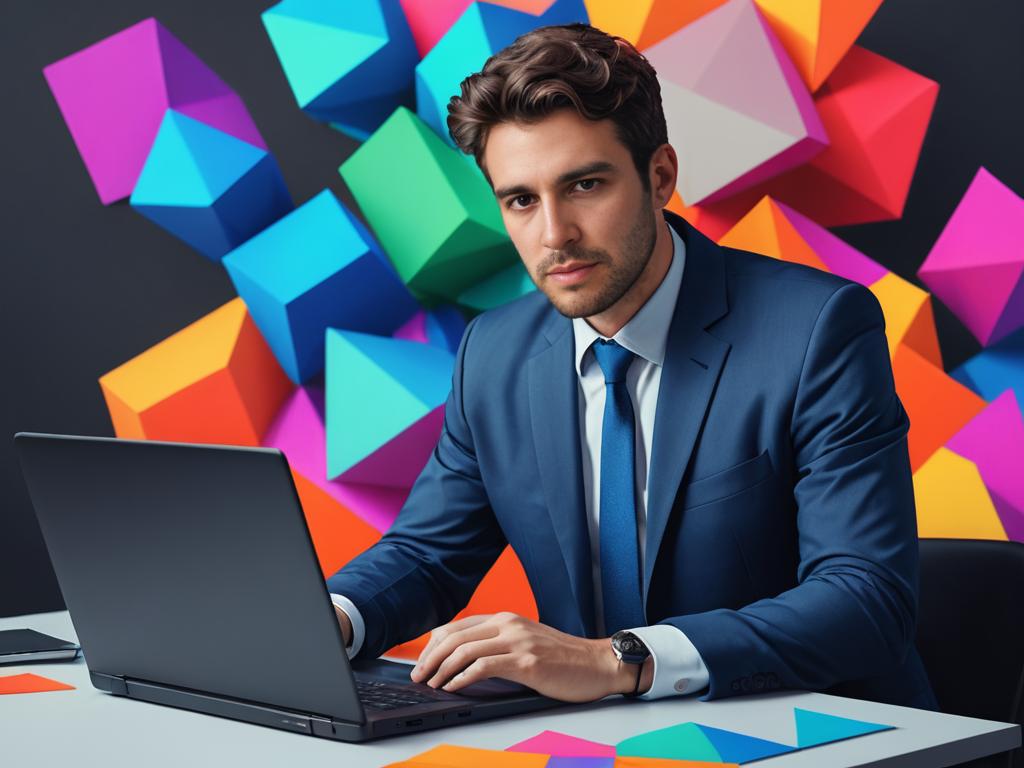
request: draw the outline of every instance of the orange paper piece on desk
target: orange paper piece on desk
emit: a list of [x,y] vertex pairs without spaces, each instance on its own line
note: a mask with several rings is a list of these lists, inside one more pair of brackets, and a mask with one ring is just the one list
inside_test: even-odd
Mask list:
[[12,675],[0,676],[0,695],[67,690],[75,690],[74,686],[31,673],[24,673]]
[[442,744],[402,762],[391,764],[385,768],[417,768],[429,766],[436,768],[477,768],[484,765],[490,768],[546,768],[550,755],[515,752],[509,752]]

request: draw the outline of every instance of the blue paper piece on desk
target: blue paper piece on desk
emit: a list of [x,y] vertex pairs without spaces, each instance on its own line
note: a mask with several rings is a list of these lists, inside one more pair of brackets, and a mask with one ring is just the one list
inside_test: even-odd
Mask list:
[[718,752],[723,762],[730,763],[745,763],[795,751],[795,747],[743,734],[704,725],[699,725],[701,730]]
[[862,721],[795,708],[794,713],[796,721],[798,748],[807,748],[866,734],[893,729],[892,726]]
[[547,763],[545,768],[614,768],[615,758],[611,757],[581,756],[576,757],[564,756],[552,756]]

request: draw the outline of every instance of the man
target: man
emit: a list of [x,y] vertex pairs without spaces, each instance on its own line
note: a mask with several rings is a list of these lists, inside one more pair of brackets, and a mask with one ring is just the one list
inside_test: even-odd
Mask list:
[[[381,540],[328,580],[351,656],[370,657],[433,628],[411,678],[452,692],[491,675],[513,680],[564,701],[587,701],[618,693],[652,698],[698,692],[708,699],[777,688],[821,689],[899,704],[936,707],[914,640],[917,580],[916,519],[906,440],[908,419],[894,391],[881,310],[869,290],[834,275],[715,245],[665,208],[675,187],[678,160],[668,138],[654,70],[632,46],[584,24],[542,28],[523,36],[467,79],[449,107],[449,131],[461,150],[473,154],[494,190],[508,232],[539,292],[474,318],[460,343],[441,439],[396,521]],[[517,552],[537,601],[540,622],[506,613],[451,622],[507,543]]]

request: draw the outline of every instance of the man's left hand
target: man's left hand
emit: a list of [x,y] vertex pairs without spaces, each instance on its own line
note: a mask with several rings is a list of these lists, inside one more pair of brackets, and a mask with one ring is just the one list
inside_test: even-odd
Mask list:
[[[432,631],[431,638],[410,675],[412,680],[453,692],[473,683],[492,677],[504,678],[527,686],[548,697],[569,702],[584,702],[597,700],[612,694],[632,693],[636,682],[636,666],[617,661],[608,638],[594,639],[576,637],[518,615],[508,612],[489,615],[474,615],[442,626]],[[653,661],[649,658],[644,664],[639,691],[649,690],[653,676]]]

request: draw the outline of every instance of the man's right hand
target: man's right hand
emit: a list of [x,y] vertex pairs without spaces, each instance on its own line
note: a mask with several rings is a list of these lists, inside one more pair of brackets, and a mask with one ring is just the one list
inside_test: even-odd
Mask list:
[[335,604],[334,609],[343,635],[345,647],[348,648],[351,646],[353,632],[351,622],[347,614]]

